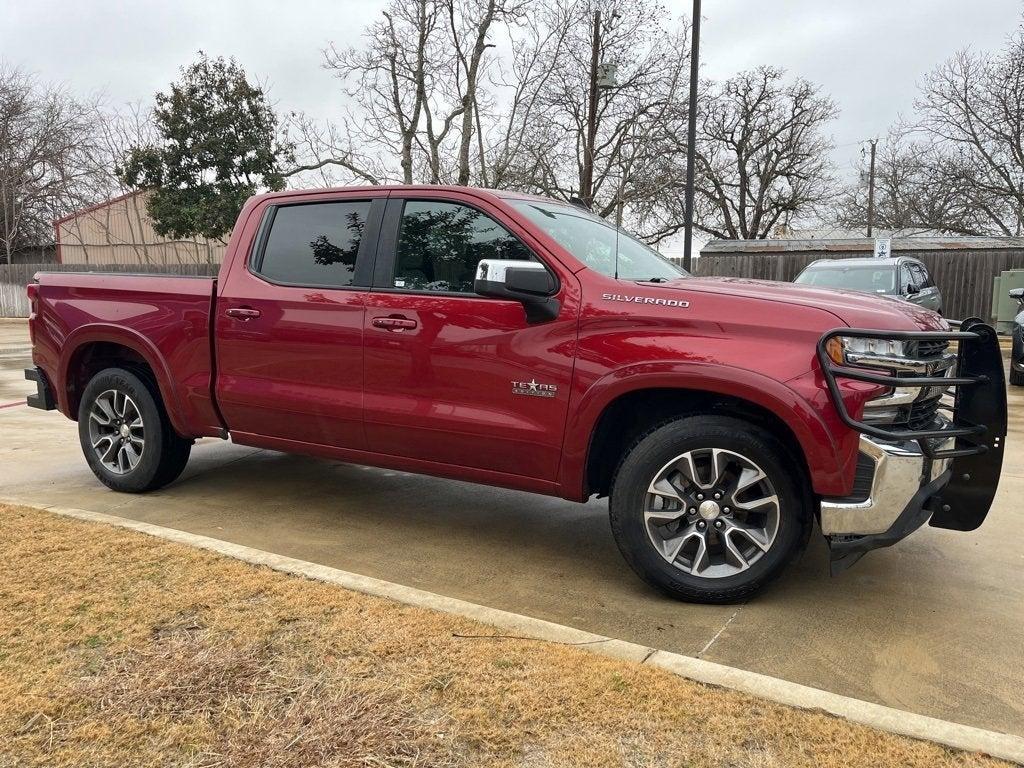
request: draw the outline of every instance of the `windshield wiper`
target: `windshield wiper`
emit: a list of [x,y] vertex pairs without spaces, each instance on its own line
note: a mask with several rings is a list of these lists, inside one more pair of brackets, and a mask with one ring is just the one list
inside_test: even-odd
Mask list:
[[635,282],[640,283],[644,282],[657,283],[662,283],[669,282],[669,279],[664,277],[651,277],[653,278],[635,280]]

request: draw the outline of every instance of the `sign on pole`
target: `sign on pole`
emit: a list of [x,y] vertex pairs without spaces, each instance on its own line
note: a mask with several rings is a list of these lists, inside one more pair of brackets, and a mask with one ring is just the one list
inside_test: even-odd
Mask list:
[[891,238],[876,238],[874,245],[874,258],[887,258],[891,256]]

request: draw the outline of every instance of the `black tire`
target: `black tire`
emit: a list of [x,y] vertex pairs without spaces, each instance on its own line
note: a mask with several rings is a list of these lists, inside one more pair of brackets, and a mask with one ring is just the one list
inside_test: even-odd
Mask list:
[[1009,377],[1009,383],[1014,386],[1024,386],[1024,372],[1016,370],[1011,366]]
[[[675,598],[697,603],[730,603],[744,600],[763,588],[780,574],[784,568],[805,546],[812,526],[811,499],[802,470],[792,471],[799,464],[782,443],[769,432],[740,419],[715,415],[681,417],[659,425],[637,439],[621,461],[613,481],[609,507],[612,530],[619,549],[627,562],[645,582]],[[712,578],[693,574],[668,561],[655,546],[644,519],[648,490],[659,473],[676,459],[691,451],[699,452],[716,448],[740,454],[761,468],[778,499],[777,512],[774,536],[763,553],[744,557],[744,561],[753,560],[742,572]],[[698,516],[681,518],[697,526],[703,523],[710,536],[705,538],[709,552],[715,546],[722,547],[720,535],[709,528],[728,521],[705,522]]]
[[[86,461],[98,479],[110,488],[118,492],[141,493],[158,489],[177,479],[188,462],[192,441],[178,435],[171,426],[155,384],[142,374],[119,368],[108,368],[99,372],[90,380],[83,393],[78,413],[79,438]],[[94,450],[90,427],[91,415],[99,397],[111,391],[125,395],[131,400],[141,418],[144,443],[135,465],[120,473],[108,466]]]

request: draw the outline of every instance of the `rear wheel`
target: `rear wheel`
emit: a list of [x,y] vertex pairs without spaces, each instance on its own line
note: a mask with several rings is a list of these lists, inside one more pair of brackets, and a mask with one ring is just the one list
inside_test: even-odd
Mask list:
[[113,490],[134,493],[155,490],[175,480],[186,466],[190,453],[192,441],[178,436],[171,426],[154,386],[149,385],[138,375],[122,368],[108,368],[97,373],[90,381],[83,394],[79,408],[78,423],[80,442],[87,462],[98,479]]
[[1009,384],[1016,386],[1024,386],[1024,372],[1016,370],[1011,367],[1009,378]]
[[723,603],[743,600],[775,579],[808,539],[811,513],[793,470],[794,460],[772,434],[741,420],[717,415],[680,418],[659,426],[639,439],[627,453],[616,474],[611,495],[610,514],[613,532],[624,558],[645,581],[675,597],[694,602]]

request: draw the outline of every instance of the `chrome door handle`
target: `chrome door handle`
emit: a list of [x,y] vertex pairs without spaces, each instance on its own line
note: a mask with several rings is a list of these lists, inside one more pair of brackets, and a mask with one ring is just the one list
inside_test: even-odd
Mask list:
[[225,311],[225,315],[232,318],[245,321],[258,318],[261,316],[260,310],[242,307],[235,308],[230,308]]
[[416,320],[403,317],[379,317],[372,319],[371,324],[375,327],[393,331],[401,331],[415,329],[418,324]]

